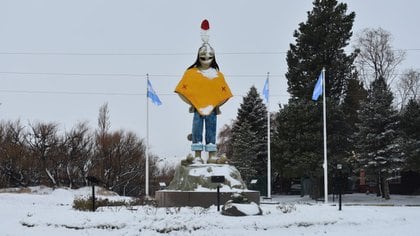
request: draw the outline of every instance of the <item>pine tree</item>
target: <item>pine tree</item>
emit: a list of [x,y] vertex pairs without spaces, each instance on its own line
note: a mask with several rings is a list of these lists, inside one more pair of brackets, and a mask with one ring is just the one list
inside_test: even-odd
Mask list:
[[[278,170],[284,176],[288,178],[299,178],[303,176],[314,177],[322,175],[322,165],[323,159],[322,148],[317,144],[322,143],[322,131],[317,124],[321,123],[322,114],[319,109],[315,109],[316,105],[313,103],[309,103],[302,101],[294,101],[285,106],[279,113],[275,121],[277,128],[272,135],[272,139],[273,143],[271,147],[273,162],[273,167]],[[315,115],[309,111],[316,111]]]
[[232,128],[232,148],[233,146],[232,160],[237,168],[238,168],[245,179],[249,181],[251,177],[262,176],[266,176],[267,146],[267,109],[255,87],[253,85],[247,94],[243,99],[243,101],[238,110],[237,116]]
[[402,131],[404,135],[404,142],[403,149],[407,159],[406,169],[416,171],[420,171],[420,101],[417,101],[412,98],[404,108],[401,115],[401,122],[400,126]]
[[256,136],[256,132],[251,130],[252,128],[248,121],[243,121],[242,124],[237,126],[234,134],[233,150],[234,150],[233,159],[238,170],[239,170],[244,181],[249,182],[253,178],[257,177],[257,172],[255,164],[257,161],[257,157],[258,151],[255,147],[259,144]]
[[348,46],[352,33],[352,29],[355,13],[346,14],[347,9],[347,5],[342,3],[338,4],[336,0],[315,0],[313,10],[308,13],[308,19],[306,23],[301,23],[298,30],[293,33],[296,40],[296,44],[291,44],[287,55],[288,71],[285,76],[288,80],[288,91],[291,95],[292,99],[303,99],[310,100],[314,85],[322,68],[326,67],[326,96],[335,101],[339,101],[342,97],[348,79],[352,77],[353,62],[355,58],[356,54],[346,55],[344,51],[345,47]]
[[350,79],[346,90],[346,94],[342,106],[343,108],[344,118],[347,128],[345,131],[345,135],[347,138],[347,147],[345,147],[347,154],[346,160],[345,160],[351,169],[355,168],[354,150],[355,148],[355,140],[352,138],[354,133],[358,131],[357,123],[361,123],[359,118],[358,113],[361,109],[361,103],[365,101],[367,97],[367,92],[362,82],[355,78],[356,79]]
[[346,118],[345,118],[351,129],[353,130],[357,129],[356,124],[357,123],[361,123],[357,114],[358,112],[361,108],[361,102],[365,100],[367,96],[367,92],[364,88],[363,83],[362,83],[357,79],[350,79],[348,83],[346,94],[343,103],[343,111],[345,114]]
[[[287,54],[288,71],[286,75],[288,82],[288,92],[290,93],[289,108],[285,108],[277,123],[278,127],[277,131],[278,139],[274,142],[281,142],[277,148],[289,155],[287,166],[301,170],[295,173],[310,175],[315,180],[322,176],[323,139],[322,102],[313,102],[311,98],[314,86],[323,66],[326,70],[325,82],[327,103],[328,156],[335,159],[332,163],[342,159],[348,154],[346,133],[349,128],[345,122],[341,104],[349,81],[353,76],[353,64],[356,54],[346,55],[344,49],[348,46],[352,32],[353,23],[355,16],[354,12],[347,14],[347,5],[342,3],[338,4],[336,0],[315,0],[313,9],[308,14],[307,22],[299,24],[299,29],[294,32],[296,43],[290,45],[290,49]],[[321,192],[316,185],[312,197],[317,198]],[[273,162],[284,163],[284,160],[278,160],[284,153],[279,153]],[[314,184],[321,184],[318,180]],[[280,123],[288,121],[285,125]],[[282,129],[288,130],[285,133]]]
[[368,174],[378,180],[378,188],[385,199],[389,199],[389,178],[402,167],[403,163],[398,128],[398,112],[392,107],[393,95],[382,76],[372,82],[371,87],[368,91],[368,96],[359,115],[360,122],[358,126],[359,131],[355,135],[357,155],[360,168],[364,168]]

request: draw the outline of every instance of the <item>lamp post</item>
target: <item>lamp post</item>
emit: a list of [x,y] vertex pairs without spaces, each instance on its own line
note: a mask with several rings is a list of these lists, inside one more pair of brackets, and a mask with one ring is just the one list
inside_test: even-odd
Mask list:
[[342,209],[342,186],[343,182],[342,171],[342,164],[337,164],[338,175],[337,177],[339,197],[339,211],[343,210]]
[[211,176],[211,181],[212,183],[216,183],[218,184],[217,187],[217,211],[220,211],[220,185],[225,182],[225,176]]
[[94,176],[87,176],[86,179],[91,183],[92,189],[92,211],[95,211],[96,210],[95,203],[95,184],[97,184],[101,182],[99,179]]

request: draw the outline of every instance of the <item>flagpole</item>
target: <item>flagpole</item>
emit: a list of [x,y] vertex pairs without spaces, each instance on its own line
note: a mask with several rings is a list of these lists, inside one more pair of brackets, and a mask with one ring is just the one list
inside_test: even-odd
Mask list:
[[145,194],[147,198],[149,195],[149,151],[149,103],[147,95],[148,93],[148,88],[149,74],[146,74],[147,79],[146,82],[146,146],[145,157],[146,161],[145,166]]
[[325,86],[326,82],[325,77],[325,68],[323,68],[322,71],[322,76],[323,82],[322,80],[323,108],[323,131],[324,151],[324,160],[323,164],[324,172],[324,201],[326,205],[328,202],[328,173],[327,154],[327,138],[326,119],[326,93]]
[[[267,97],[267,198],[271,198],[271,158],[270,145],[271,141],[270,134],[270,109],[269,94]],[[269,72],[267,72],[267,86],[269,92]]]

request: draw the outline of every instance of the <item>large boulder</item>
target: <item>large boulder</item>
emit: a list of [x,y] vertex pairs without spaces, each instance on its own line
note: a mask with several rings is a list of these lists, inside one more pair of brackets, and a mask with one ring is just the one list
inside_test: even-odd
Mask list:
[[212,190],[216,189],[219,184],[211,182],[211,176],[225,176],[225,182],[220,184],[221,188],[221,191],[238,190],[246,190],[247,188],[245,182],[243,181],[239,172],[235,167],[227,164],[195,164],[187,166],[180,165],[176,168],[174,177],[167,189],[172,190],[189,191]]

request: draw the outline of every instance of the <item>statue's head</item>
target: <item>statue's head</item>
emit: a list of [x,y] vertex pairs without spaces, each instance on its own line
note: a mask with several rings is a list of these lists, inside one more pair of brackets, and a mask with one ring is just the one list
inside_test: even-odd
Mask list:
[[213,48],[210,46],[209,41],[209,30],[210,28],[209,23],[207,20],[203,20],[201,26],[201,38],[203,42],[202,46],[200,47],[198,51],[197,58],[194,64],[189,67],[189,69],[195,67],[202,69],[215,68],[213,69],[219,70],[219,66],[217,64],[215,56],[215,52]]
[[199,49],[198,54],[199,62],[201,66],[203,69],[207,69],[211,66],[213,61],[214,61],[215,53],[213,48],[207,43],[204,43]]

